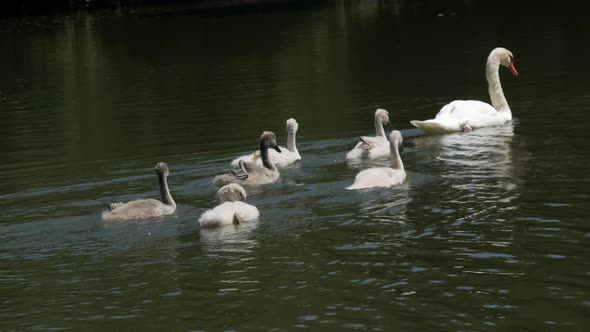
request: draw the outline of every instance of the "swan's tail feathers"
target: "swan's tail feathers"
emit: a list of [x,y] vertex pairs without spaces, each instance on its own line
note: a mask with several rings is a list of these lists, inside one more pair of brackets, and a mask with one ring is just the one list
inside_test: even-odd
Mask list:
[[409,122],[411,123],[411,124],[425,132],[425,134],[429,135],[430,134],[440,134],[445,133],[447,132],[446,128],[439,123],[436,122],[426,121],[413,120]]
[[462,132],[468,132],[473,131],[473,127],[470,125],[468,121],[465,121],[460,124],[460,128]]
[[242,223],[242,220],[241,219],[237,213],[234,213],[232,222],[234,225],[238,225]]

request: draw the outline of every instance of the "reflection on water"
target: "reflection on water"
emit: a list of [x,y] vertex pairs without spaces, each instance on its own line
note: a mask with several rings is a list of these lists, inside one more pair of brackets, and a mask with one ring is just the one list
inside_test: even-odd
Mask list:
[[[515,127],[518,123],[497,127],[481,128],[469,133],[458,133],[440,136],[422,136],[413,139],[416,155],[413,159],[421,160],[422,169],[436,171],[436,180],[432,182],[433,195],[428,203],[420,197],[415,207],[434,217],[440,221],[427,226],[420,234],[419,238],[428,237],[442,241],[440,248],[442,256],[450,259],[449,266],[457,278],[462,279],[468,275],[507,276],[517,277],[522,275],[522,271],[513,268],[522,258],[515,254],[519,245],[515,233],[519,228],[514,219],[521,206],[521,196],[524,190],[526,170],[529,165],[529,154],[519,142],[515,142]],[[457,296],[455,292],[448,291],[449,296]]]
[[217,254],[218,256],[231,255],[235,253],[250,253],[259,245],[253,233],[257,229],[259,221],[253,221],[255,222],[244,223],[237,225],[229,225],[218,227],[200,228],[199,239],[203,246],[203,250],[211,254]]
[[[497,203],[505,204],[507,209],[515,209],[509,204],[517,199],[522,190],[518,187],[523,184],[523,178],[526,174],[527,160],[528,153],[520,147],[515,154],[513,145],[514,129],[513,124],[505,126],[482,128],[469,133],[458,133],[440,136],[426,136],[414,138],[414,143],[418,152],[423,158],[436,160],[443,183],[449,183],[447,199],[460,204],[472,204],[478,206],[487,202],[493,206]],[[478,215],[472,215],[468,218],[478,218]]]
[[412,199],[408,192],[411,188],[410,184],[406,183],[395,187],[393,190],[385,189],[378,189],[378,197],[374,197],[369,193],[361,193],[365,196],[359,206],[360,208],[360,212],[369,216],[378,222],[387,221],[387,215],[396,215],[395,222],[405,223],[407,218],[405,214],[408,204],[411,203]]

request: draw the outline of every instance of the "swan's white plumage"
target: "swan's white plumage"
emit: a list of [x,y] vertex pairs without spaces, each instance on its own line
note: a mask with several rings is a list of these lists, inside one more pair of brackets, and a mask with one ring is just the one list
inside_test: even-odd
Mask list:
[[389,156],[390,152],[389,147],[389,143],[382,125],[389,123],[389,113],[383,109],[379,109],[375,111],[374,121],[376,132],[376,136],[372,137],[366,136],[361,137],[362,141],[358,142],[354,148],[346,154],[346,159],[370,159],[383,158]]
[[[302,159],[298,151],[296,145],[296,136],[298,128],[298,124],[296,120],[291,118],[286,121],[287,139],[287,147],[279,146],[281,153],[274,150],[269,150],[268,155],[270,162],[280,167],[283,167]],[[262,166],[262,161],[260,158],[260,152],[259,150],[253,153],[244,155],[234,159],[231,163],[231,167],[235,168],[239,167],[239,161],[243,160],[250,165],[254,161],[257,165]]]
[[351,186],[345,188],[351,190],[364,189],[376,187],[390,187],[404,182],[406,177],[406,173],[403,169],[398,171],[388,167],[376,167],[372,168],[366,169],[356,174],[355,181]]
[[427,134],[441,134],[460,131],[469,131],[477,128],[502,125],[508,122],[512,119],[512,115],[501,86],[498,70],[500,65],[507,66],[517,77],[518,74],[514,66],[512,53],[504,48],[496,48],[489,54],[486,64],[486,76],[488,83],[488,89],[492,105],[481,101],[471,100],[456,100],[444,106],[433,119],[423,121],[415,120],[411,121],[411,124],[421,129]]
[[[298,152],[292,152],[285,148],[281,146],[278,147],[282,150],[281,154],[274,150],[269,150],[269,158],[271,162],[278,166],[283,167],[293,163],[298,160],[301,160],[301,157]],[[261,165],[263,163],[260,161],[256,161]]]
[[483,127],[502,125],[511,120],[512,117],[510,112],[499,112],[492,106],[484,102],[473,100],[456,100],[444,106],[439,112],[434,119],[422,121],[414,120],[410,122],[414,125],[429,134],[441,134],[462,131],[468,131],[472,129]]
[[208,210],[201,215],[198,221],[202,227],[218,226],[235,224],[236,221],[243,222],[249,222],[255,220],[259,217],[259,211],[255,206],[245,203],[246,197],[246,192],[243,187],[235,183],[231,183],[220,188],[218,192],[218,199],[221,204],[212,209]]
[[232,202],[225,202],[205,212],[200,216],[199,221],[201,227],[206,227],[228,225],[232,225],[234,220],[234,215],[238,215],[240,221],[246,222],[250,222],[257,219],[259,216],[259,211],[255,206],[239,201]]
[[354,190],[378,187],[390,187],[404,182],[406,177],[406,173],[404,169],[403,163],[399,155],[403,140],[401,133],[395,130],[390,135],[389,147],[390,151],[390,167],[375,167],[363,170],[356,175],[354,183],[345,189]]
[[389,141],[384,137],[367,137],[363,136],[363,139],[374,146],[369,150],[362,149],[363,142],[358,142],[356,146],[352,150],[347,153],[346,158],[350,160],[351,159],[370,159],[383,158],[389,155]]

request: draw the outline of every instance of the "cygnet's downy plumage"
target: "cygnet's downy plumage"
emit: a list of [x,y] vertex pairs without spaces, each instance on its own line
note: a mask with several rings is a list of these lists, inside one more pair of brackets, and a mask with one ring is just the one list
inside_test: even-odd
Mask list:
[[393,130],[390,135],[390,159],[391,157],[390,167],[377,167],[366,169],[358,173],[353,184],[345,189],[351,190],[372,188],[377,187],[390,187],[404,182],[406,175],[402,161],[399,154],[403,149],[402,145],[403,137],[399,131]]
[[239,161],[240,169],[236,170],[232,169],[227,173],[216,176],[213,180],[213,184],[218,187],[221,187],[230,183],[237,183],[243,185],[257,185],[266,184],[274,182],[280,177],[280,173],[274,164],[269,161],[269,149],[273,149],[281,154],[282,150],[277,146],[275,133],[268,131],[262,132],[260,139],[260,157],[262,165],[255,163],[248,164],[243,161]]
[[259,211],[255,206],[245,203],[246,197],[246,192],[243,187],[235,183],[231,183],[220,188],[218,192],[218,199],[220,204],[212,209],[205,211],[198,220],[201,227],[210,227],[235,224],[235,225],[256,220],[259,216]]
[[[298,129],[298,124],[296,120],[291,118],[286,121],[287,139],[287,147],[279,146],[281,152],[279,153],[274,150],[269,150],[268,153],[269,161],[279,167],[283,167],[301,159],[301,156],[298,151],[296,145],[296,136]],[[262,160],[260,157],[260,152],[258,149],[256,152],[238,157],[232,161],[231,166],[233,168],[238,168],[240,160],[249,164],[256,163],[257,165],[262,166]]]
[[176,209],[176,204],[169,191],[167,180],[169,173],[169,169],[166,163],[160,162],[155,166],[155,170],[159,183],[161,200],[151,199],[145,199],[132,201],[125,203],[110,203],[109,210],[102,213],[102,220],[109,222],[152,218],[172,214]]
[[376,136],[372,137],[366,136],[361,136],[358,143],[351,151],[347,153],[346,158],[350,160],[359,159],[369,159],[384,158],[389,156],[389,143],[383,127],[384,124],[389,124],[389,113],[383,109],[377,109],[374,116],[374,123],[376,131]]

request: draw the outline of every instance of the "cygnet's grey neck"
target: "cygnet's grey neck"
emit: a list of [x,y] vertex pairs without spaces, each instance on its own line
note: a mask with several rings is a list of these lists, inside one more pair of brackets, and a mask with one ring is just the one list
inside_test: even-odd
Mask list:
[[486,77],[488,84],[488,89],[492,105],[497,111],[501,112],[506,111],[510,112],[510,108],[504,95],[500,81],[499,75],[499,71],[500,61],[497,56],[491,55],[490,56],[487,61],[486,66]]
[[158,172],[158,176],[159,186],[161,198],[162,203],[168,205],[172,206],[176,206],[175,202],[172,197],[169,191],[169,189],[167,181],[167,177],[164,173],[160,172]]
[[392,169],[399,170],[404,170],[403,162],[402,161],[399,152],[398,145],[397,141],[390,141],[390,149],[391,155],[390,166]]
[[383,121],[380,117],[376,117],[374,121],[374,123],[376,131],[376,136],[386,137],[383,125]]
[[262,141],[260,143],[260,150],[261,158],[263,166],[267,168],[267,169],[274,170],[277,168],[270,162],[268,152],[268,148],[266,144]]

